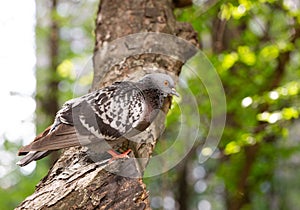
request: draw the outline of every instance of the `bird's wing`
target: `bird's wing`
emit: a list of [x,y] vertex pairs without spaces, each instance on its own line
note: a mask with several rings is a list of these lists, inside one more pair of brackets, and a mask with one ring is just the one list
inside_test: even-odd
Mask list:
[[144,97],[141,90],[136,87],[134,83],[128,82],[118,82],[95,93],[90,98],[86,98],[86,101],[81,103],[81,105],[76,108],[80,109],[78,113],[73,115],[79,117],[74,121],[74,125],[80,129],[80,125],[100,139],[115,140],[125,135],[137,125],[142,118],[146,109]]
[[136,127],[144,116],[145,108],[144,96],[140,90],[133,83],[127,82],[119,82],[112,85],[70,101],[65,104],[61,110],[57,113],[54,124],[46,129],[42,134],[38,135],[32,143],[19,149],[19,155],[24,155],[31,151],[40,151],[55,150],[75,146],[86,145],[88,144],[97,137],[97,140],[115,140],[124,135],[125,135]]
[[30,144],[20,148],[18,155],[24,155],[28,153],[30,151],[39,151],[56,150],[64,148],[66,148],[74,146],[79,146],[89,142],[88,138],[85,139],[84,136],[80,136],[76,131],[76,129],[72,126],[64,124],[59,124],[53,132],[49,132],[49,128],[46,129],[43,133],[36,137],[34,141]]

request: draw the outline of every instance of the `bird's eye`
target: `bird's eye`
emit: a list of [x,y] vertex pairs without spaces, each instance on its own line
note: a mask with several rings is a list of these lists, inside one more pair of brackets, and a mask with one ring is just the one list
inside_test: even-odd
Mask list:
[[165,87],[166,86],[170,85],[169,84],[169,83],[166,79],[164,82]]

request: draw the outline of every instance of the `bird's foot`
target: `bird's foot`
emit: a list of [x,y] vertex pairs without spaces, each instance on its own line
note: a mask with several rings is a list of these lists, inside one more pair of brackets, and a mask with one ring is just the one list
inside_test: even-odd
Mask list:
[[106,152],[109,153],[112,157],[109,161],[109,163],[113,162],[115,160],[124,158],[128,157],[127,155],[133,150],[129,149],[128,150],[121,154],[119,154],[113,150],[110,150]]

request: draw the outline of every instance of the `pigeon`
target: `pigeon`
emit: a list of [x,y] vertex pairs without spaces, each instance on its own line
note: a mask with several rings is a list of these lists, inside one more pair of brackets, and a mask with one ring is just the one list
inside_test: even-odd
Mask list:
[[[17,164],[22,167],[33,161],[38,160],[46,156],[55,150],[77,146],[84,146],[102,142],[104,144],[99,144],[103,151],[108,153],[114,157],[118,157],[119,154],[114,151],[109,145],[113,145],[121,139],[128,139],[145,130],[153,121],[162,107],[165,99],[170,96],[179,96],[175,89],[175,83],[172,78],[168,75],[160,73],[154,73],[146,75],[136,82],[128,81],[122,81],[116,82],[109,86],[99,89],[77,98],[67,101],[57,113],[54,120],[54,123],[37,136],[35,138],[33,142],[28,145],[21,147],[18,152],[19,157],[25,155]],[[128,154],[129,150],[122,154],[124,155]]]

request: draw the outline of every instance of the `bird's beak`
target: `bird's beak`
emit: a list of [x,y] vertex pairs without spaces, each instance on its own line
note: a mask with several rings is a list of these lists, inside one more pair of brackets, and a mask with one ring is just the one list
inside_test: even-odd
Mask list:
[[172,88],[171,91],[171,95],[174,95],[178,97],[180,96],[178,92],[177,92],[175,88]]

